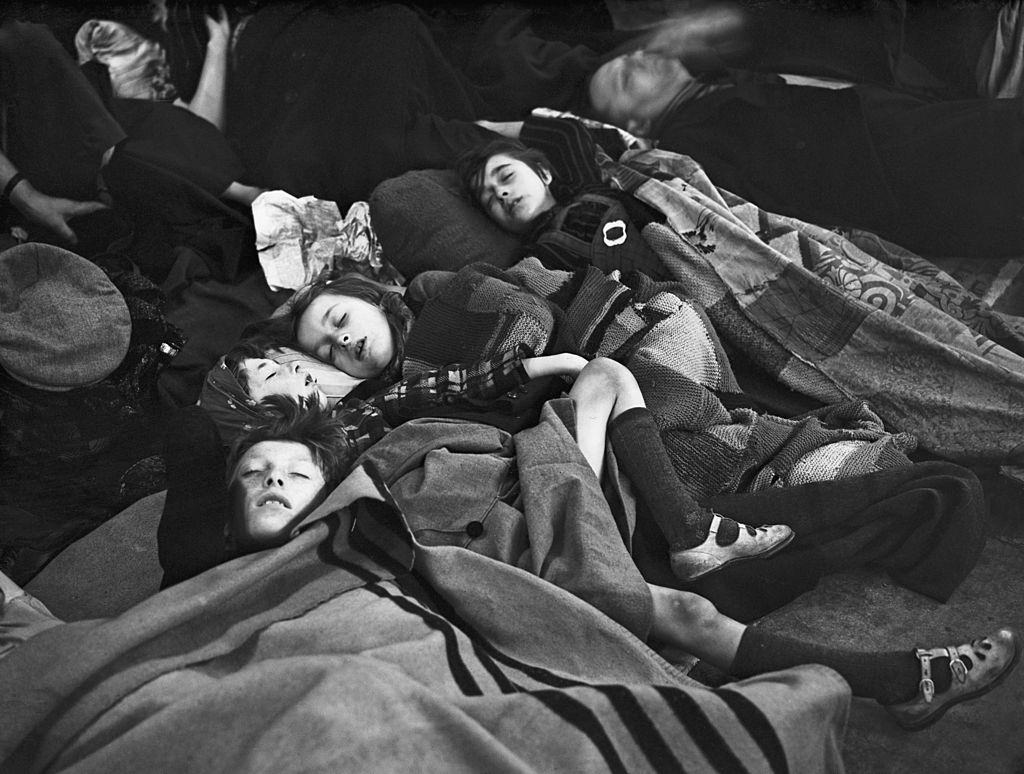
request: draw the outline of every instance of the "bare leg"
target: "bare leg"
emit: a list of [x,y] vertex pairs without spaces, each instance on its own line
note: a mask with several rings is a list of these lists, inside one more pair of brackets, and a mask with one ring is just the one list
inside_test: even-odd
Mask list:
[[654,601],[654,611],[651,637],[659,643],[679,648],[727,672],[731,667],[742,637],[747,626],[720,613],[709,600],[696,594],[648,583]]
[[642,394],[635,379],[625,366],[606,358],[596,358],[588,363],[581,371],[569,393],[575,404],[577,413],[576,440],[584,456],[600,480],[602,476],[608,425],[609,421],[628,409],[645,406]]

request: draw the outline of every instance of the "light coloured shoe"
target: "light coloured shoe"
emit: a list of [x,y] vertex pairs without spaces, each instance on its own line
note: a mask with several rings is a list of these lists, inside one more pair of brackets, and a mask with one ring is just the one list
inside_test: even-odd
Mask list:
[[767,525],[754,528],[738,522],[739,536],[732,544],[722,546],[717,543],[717,533],[723,519],[721,515],[713,512],[708,536],[702,544],[691,548],[675,551],[670,554],[671,567],[674,575],[682,581],[692,582],[737,562],[752,559],[767,558],[785,547],[794,537],[793,529],[785,525]]
[[[963,645],[914,650],[922,668],[918,695],[910,701],[885,707],[901,727],[910,731],[921,730],[935,723],[954,705],[981,696],[997,685],[1010,673],[1020,657],[1019,639],[1012,629],[1004,628],[989,636]],[[948,657],[951,676],[950,688],[936,694],[931,669],[931,659]],[[965,655],[972,664],[969,668],[962,659]]]

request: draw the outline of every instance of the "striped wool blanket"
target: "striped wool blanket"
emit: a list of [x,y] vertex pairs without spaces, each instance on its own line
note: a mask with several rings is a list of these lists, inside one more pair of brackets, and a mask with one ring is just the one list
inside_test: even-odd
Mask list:
[[658,253],[666,269],[704,309],[718,333],[793,390],[827,403],[866,399],[888,426],[914,435],[923,449],[962,463],[1021,464],[1024,458],[1024,319],[995,311],[930,262],[861,234],[856,242],[811,224],[767,212],[713,185],[701,168],[687,156],[656,150],[626,153],[620,163],[605,157],[602,162],[607,179],[664,215],[644,227],[643,237]]
[[236,559],[159,593],[115,618],[60,625],[36,636],[0,660],[0,770],[14,772],[233,772],[279,771],[440,772],[840,772],[842,736],[849,704],[849,688],[836,672],[815,664],[777,672],[711,690],[688,679],[615,622],[567,592],[527,572],[461,548],[417,546],[387,492],[360,466],[307,521],[304,529],[285,546]]
[[405,349],[407,371],[496,354],[526,342],[536,353],[571,350],[589,358],[603,355],[622,362],[634,373],[659,427],[673,463],[692,496],[700,500],[725,492],[745,492],[864,474],[910,462],[904,454],[915,446],[912,436],[888,433],[867,402],[848,400],[797,418],[782,418],[744,408],[726,408],[726,402],[740,391],[715,329],[705,311],[680,282],[655,282],[639,273],[616,278],[591,267],[574,273],[544,268],[536,259],[527,258],[505,271],[480,263],[462,268],[440,293],[426,302],[414,325]]

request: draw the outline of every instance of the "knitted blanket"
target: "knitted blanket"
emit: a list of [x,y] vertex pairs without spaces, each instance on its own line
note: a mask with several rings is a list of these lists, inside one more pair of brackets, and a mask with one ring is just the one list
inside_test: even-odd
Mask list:
[[739,348],[791,389],[823,401],[867,400],[889,426],[915,435],[923,448],[961,463],[1020,464],[1024,459],[1020,428],[1024,419],[1024,319],[996,312],[928,261],[876,240],[859,239],[857,244],[836,233],[790,218],[768,213],[730,193],[716,188],[698,165],[686,156],[654,150],[623,155],[623,162],[601,161],[608,180],[664,214],[664,221],[647,224],[642,235],[658,253],[667,270],[706,311],[718,334]]
[[406,370],[496,354],[524,342],[538,353],[571,350],[589,358],[605,355],[627,365],[637,378],[649,408],[655,416],[673,464],[693,496],[699,500],[724,492],[744,492],[863,474],[909,462],[904,453],[915,445],[912,436],[887,433],[878,417],[864,401],[845,402],[793,420],[764,414],[745,408],[728,409],[722,399],[740,392],[719,338],[703,308],[677,283],[654,282],[640,273],[619,280],[592,267],[576,273],[551,270],[529,257],[505,271],[481,263],[462,268],[440,294],[425,303],[406,345]]

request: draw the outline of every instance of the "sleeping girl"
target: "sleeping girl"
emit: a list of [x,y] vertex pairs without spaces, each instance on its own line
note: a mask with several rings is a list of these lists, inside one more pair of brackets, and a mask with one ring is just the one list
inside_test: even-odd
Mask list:
[[[654,278],[667,277],[656,254],[647,245],[639,232],[646,223],[661,217],[651,207],[604,182],[596,158],[606,150],[595,142],[594,134],[577,120],[568,118],[532,118],[517,122],[477,122],[504,136],[468,151],[456,162],[456,170],[469,196],[498,226],[523,238],[525,255],[533,255],[549,268],[577,269],[590,264],[606,272],[639,270]],[[596,129],[601,141],[615,157],[625,149],[617,131]]]

